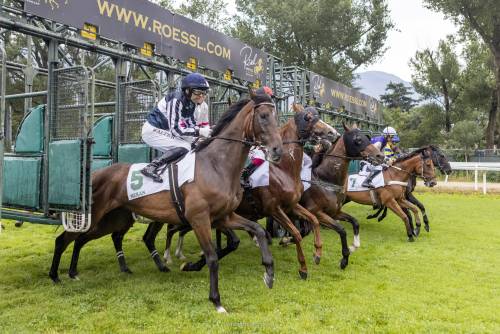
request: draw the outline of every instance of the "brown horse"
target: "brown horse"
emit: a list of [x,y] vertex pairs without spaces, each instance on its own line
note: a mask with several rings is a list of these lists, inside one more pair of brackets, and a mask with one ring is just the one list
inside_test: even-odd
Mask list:
[[[293,214],[309,221],[314,226],[316,251],[315,257],[319,263],[321,252],[321,242],[319,230],[319,224],[313,216],[298,204],[300,198],[303,191],[303,186],[300,175],[303,161],[303,145],[310,137],[321,138],[329,138],[338,133],[329,125],[319,120],[319,115],[315,108],[309,107],[305,109],[300,105],[294,104],[292,109],[296,112],[294,118],[289,120],[280,130],[285,152],[279,164],[269,165],[269,186],[258,187],[247,191],[241,203],[236,212],[247,218],[255,221],[269,215],[278,216],[284,225],[294,227],[286,213]],[[222,230],[228,238],[228,247],[218,250],[219,259],[236,250],[239,244],[239,240],[235,234],[230,231]],[[180,231],[182,236],[189,231],[189,227],[174,227],[170,226],[167,233],[166,249],[169,249],[172,236],[175,232]],[[307,277],[307,270],[299,239],[297,243],[297,250],[301,268],[299,272],[302,278]],[[184,271],[199,271],[205,264],[205,259],[201,258],[197,263],[188,263],[183,266]],[[149,242],[151,246],[155,242]]]
[[350,222],[353,226],[354,232],[354,242],[352,250],[359,246],[359,225],[355,218],[341,211],[345,192],[345,184],[347,177],[349,162],[354,159],[364,159],[369,160],[376,164],[382,163],[384,157],[381,153],[375,146],[371,144],[367,136],[363,134],[356,127],[350,128],[344,125],[344,134],[325,152],[319,152],[314,155],[313,159],[317,165],[313,170],[311,186],[302,196],[300,203],[317,218],[321,225],[334,230],[339,234],[341,241],[343,258],[341,259],[340,266],[343,270],[348,264],[348,260],[350,252],[347,242],[345,229],[335,220],[342,220]]
[[[392,165],[387,167],[383,172],[383,176],[386,184],[387,185],[373,190],[379,199],[380,203],[390,209],[403,220],[407,231],[408,241],[413,242],[414,236],[418,235],[410,222],[410,220],[402,208],[413,210],[418,228],[420,228],[420,222],[418,214],[418,208],[405,198],[405,186],[401,184],[407,183],[410,178],[414,175],[423,178],[426,185],[431,187],[436,184],[436,179],[432,157],[432,150],[429,146],[417,150],[405,156],[398,158]],[[349,200],[362,204],[369,205],[374,205],[369,191],[348,191],[347,196]],[[391,184],[391,181],[396,181],[396,184]]]
[[[253,95],[251,99],[243,100],[233,105],[221,118],[213,131],[212,137],[197,148],[195,171],[195,180],[182,186],[181,190],[185,199],[185,217],[193,229],[207,261],[210,274],[210,289],[209,298],[214,304],[218,312],[226,312],[221,304],[218,286],[218,260],[211,241],[211,226],[231,229],[243,229],[256,235],[261,249],[262,262],[265,267],[264,281],[268,287],[272,287],[274,276],[273,261],[268,246],[264,229],[257,223],[249,221],[234,213],[241,199],[240,175],[251,145],[266,145],[270,161],[278,163],[283,151],[282,142],[277,127],[275,106],[270,97],[266,95]],[[130,164],[116,164],[96,172],[92,176],[93,193],[92,210],[92,226],[87,233],[72,233],[64,232],[56,239],[54,255],[50,276],[55,282],[59,282],[58,269],[61,255],[71,241],[75,241],[74,249],[69,273],[71,277],[76,277],[78,256],[81,249],[87,242],[112,232],[122,270],[127,271],[121,245],[122,236],[130,227],[132,223],[130,211],[158,222],[174,224],[182,224],[174,206],[169,192],[165,191],[133,200],[128,199],[126,181]]]

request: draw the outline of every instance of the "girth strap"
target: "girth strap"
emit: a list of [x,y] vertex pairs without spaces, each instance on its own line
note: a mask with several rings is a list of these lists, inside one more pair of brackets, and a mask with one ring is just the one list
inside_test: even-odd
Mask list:
[[183,196],[178,184],[178,170],[177,161],[176,161],[169,164],[167,168],[168,168],[168,173],[171,197],[178,216],[183,224],[190,225],[186,218],[184,214],[185,213],[184,200]]

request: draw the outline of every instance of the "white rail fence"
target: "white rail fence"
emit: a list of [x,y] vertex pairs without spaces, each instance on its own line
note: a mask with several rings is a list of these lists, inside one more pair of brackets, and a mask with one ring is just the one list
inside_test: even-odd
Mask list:
[[[459,170],[474,171],[474,190],[477,191],[478,189],[478,180],[479,172],[482,171],[483,180],[482,185],[483,194],[487,194],[486,177],[487,172],[500,172],[500,162],[449,162],[453,170]],[[448,181],[448,174],[445,178],[445,183],[449,182]]]

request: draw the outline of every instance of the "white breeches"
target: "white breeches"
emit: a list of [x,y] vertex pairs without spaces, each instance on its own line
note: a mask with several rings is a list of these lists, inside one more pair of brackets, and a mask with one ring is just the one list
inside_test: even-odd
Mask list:
[[191,149],[191,140],[172,136],[170,131],[157,128],[153,126],[149,123],[145,122],[142,128],[142,138],[144,142],[153,148],[162,152],[165,152],[173,148],[178,147],[183,147],[189,150]]

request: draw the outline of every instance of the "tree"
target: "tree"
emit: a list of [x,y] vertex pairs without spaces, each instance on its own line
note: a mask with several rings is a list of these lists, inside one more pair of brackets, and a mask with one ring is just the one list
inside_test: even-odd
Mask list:
[[442,12],[447,16],[451,18],[463,28],[475,31],[489,48],[494,58],[496,87],[496,101],[492,101],[492,107],[489,112],[488,125],[486,131],[486,143],[488,148],[492,148],[495,142],[495,131],[497,127],[497,116],[499,113],[500,103],[500,1],[496,0],[483,0],[479,1],[461,0],[424,0],[428,8]]
[[260,48],[282,59],[286,64],[293,64],[310,69],[318,73],[335,80],[350,85],[353,77],[353,71],[362,65],[371,63],[384,53],[386,49],[384,45],[389,30],[393,27],[385,0],[362,0],[356,1],[334,0],[287,0],[277,1],[255,0],[236,0],[238,12],[235,25],[231,32],[233,36],[249,44]]
[[381,95],[380,98],[382,102],[386,107],[391,109],[395,108],[399,108],[404,111],[408,111],[416,105],[416,100],[412,96],[412,88],[404,85],[404,83],[395,83],[391,81],[387,86],[385,90],[386,94]]
[[452,131],[450,135],[450,142],[453,146],[458,147],[463,147],[465,151],[466,157],[470,153],[472,149],[475,145],[479,145],[481,140],[482,134],[482,130],[480,126],[475,121],[465,120],[459,122],[455,124]]
[[158,3],[165,8],[194,20],[199,23],[207,26],[215,30],[229,33],[229,27],[230,19],[226,9],[227,8],[227,4],[225,0],[186,0],[181,3],[180,6],[175,6],[173,0],[162,0]]
[[455,43],[453,36],[448,36],[446,40],[441,40],[438,47],[435,51],[428,49],[421,51],[417,51],[415,55],[410,61],[410,65],[414,71],[412,75],[412,83],[416,91],[425,98],[434,100],[434,101],[443,105],[445,112],[445,128],[448,133],[451,129],[451,114],[454,103],[458,97],[460,90],[459,82],[460,68],[457,56],[452,49]]

